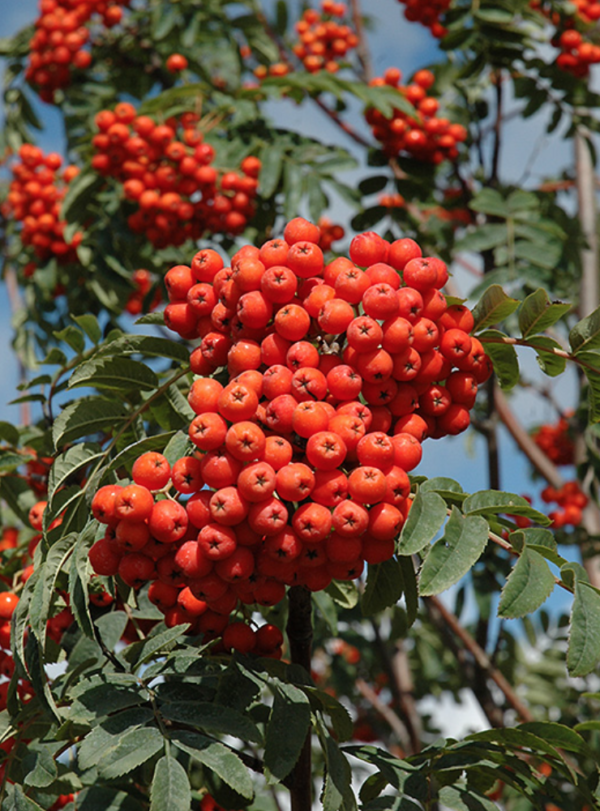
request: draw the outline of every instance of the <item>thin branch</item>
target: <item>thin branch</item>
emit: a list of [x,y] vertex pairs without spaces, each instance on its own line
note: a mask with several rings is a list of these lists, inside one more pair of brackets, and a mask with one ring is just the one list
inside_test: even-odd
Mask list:
[[388,679],[390,689],[394,703],[400,712],[403,723],[408,733],[409,743],[405,748],[412,753],[418,753],[421,749],[421,728],[420,719],[414,705],[414,698],[412,692],[412,682],[410,678],[405,678],[407,669],[401,670],[395,661],[396,657],[392,657],[375,619],[371,619],[371,625],[373,629],[376,643],[383,669]]
[[539,447],[521,424],[512,410],[506,397],[499,387],[495,388],[495,403],[497,412],[502,422],[509,432],[515,442],[536,470],[549,484],[558,489],[564,484],[564,480],[558,469],[544,452]]
[[533,721],[534,717],[530,710],[521,700],[505,677],[494,665],[484,650],[480,647],[472,636],[460,623],[457,617],[436,597],[425,597],[426,602],[430,603],[440,614],[447,625],[461,642],[464,647],[472,656],[478,668],[484,671],[490,679],[494,682],[504,695],[508,704],[512,707],[523,722]]
[[393,709],[383,702],[370,685],[362,679],[358,678],[355,683],[356,687],[361,694],[372,706],[376,711],[386,722],[396,736],[400,744],[405,751],[410,751],[411,743],[405,726]]
[[358,58],[362,68],[363,80],[368,83],[373,77],[372,63],[364,28],[360,0],[351,0],[350,5],[351,5],[352,19],[356,35],[358,39],[357,52]]

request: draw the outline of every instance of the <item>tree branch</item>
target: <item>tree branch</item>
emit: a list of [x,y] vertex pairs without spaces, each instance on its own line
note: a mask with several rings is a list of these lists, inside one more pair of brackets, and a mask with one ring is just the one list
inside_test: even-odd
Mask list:
[[[312,640],[313,636],[312,621],[312,603],[311,594],[304,586],[292,586],[288,592],[288,603],[289,609],[287,627],[287,633],[290,646],[291,658],[292,663],[301,665],[310,675],[311,669]],[[311,731],[309,730],[302,750],[291,776],[291,811],[311,811],[312,803]]]

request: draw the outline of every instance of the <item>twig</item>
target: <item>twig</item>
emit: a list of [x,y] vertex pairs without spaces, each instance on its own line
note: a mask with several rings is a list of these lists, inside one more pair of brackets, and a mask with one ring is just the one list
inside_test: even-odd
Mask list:
[[478,668],[484,671],[503,693],[508,703],[512,707],[523,722],[533,721],[534,717],[530,710],[519,698],[510,684],[500,671],[495,667],[486,653],[477,643],[471,635],[460,623],[457,617],[436,597],[425,597],[424,599],[437,610],[447,625],[460,640],[465,649],[472,655]]
[[405,678],[406,672],[395,665],[395,657],[390,656],[390,652],[381,634],[379,626],[375,619],[370,619],[383,669],[388,678],[390,690],[395,704],[401,714],[403,723],[408,733],[409,743],[405,748],[413,754],[421,751],[421,738],[420,734],[421,728],[420,720],[413,701],[411,680]]
[[358,678],[355,683],[358,690],[361,694],[372,706],[386,722],[397,737],[399,742],[405,751],[410,751],[410,740],[406,728],[396,713],[387,705],[382,701],[370,685],[362,679]]
[[351,9],[354,28],[358,40],[357,51],[358,58],[361,65],[364,81],[369,82],[373,77],[372,63],[365,34],[360,4],[360,0],[351,0]]

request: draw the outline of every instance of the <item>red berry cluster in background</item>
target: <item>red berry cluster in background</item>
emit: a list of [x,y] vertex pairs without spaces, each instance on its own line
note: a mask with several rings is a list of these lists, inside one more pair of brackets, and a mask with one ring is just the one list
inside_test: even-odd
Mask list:
[[321,234],[319,243],[319,247],[324,251],[329,251],[333,243],[344,238],[345,234],[344,228],[338,224],[334,224],[330,219],[323,217],[319,219],[318,224]]
[[[555,12],[542,0],[531,0],[530,6],[545,15],[557,28],[551,44],[560,49],[560,53],[556,59],[557,66],[578,78],[584,78],[589,75],[590,65],[600,63],[600,47],[586,36],[586,30],[597,23],[600,18],[600,3],[595,0],[573,0],[573,4],[576,8],[575,14],[567,16]],[[577,30],[578,26],[584,29],[583,33]]]
[[[147,269],[136,269],[132,275],[132,281],[135,288],[131,293],[125,305],[125,311],[132,315],[138,315],[143,312],[144,306],[144,300],[152,288],[153,282],[152,275]],[[157,288],[148,309],[151,311],[157,308],[160,304],[162,300],[161,290]]]
[[405,6],[404,14],[407,20],[411,22],[418,22],[429,28],[432,35],[439,39],[443,38],[447,34],[447,30],[439,20],[448,10],[451,4],[451,0],[399,0],[399,2]]
[[53,256],[62,262],[72,262],[77,260],[76,249],[82,240],[82,232],[77,232],[70,242],[66,242],[64,236],[66,222],[60,219],[60,206],[68,188],[68,184],[78,175],[79,169],[74,166],[66,166],[61,173],[62,158],[56,153],[45,154],[36,146],[25,144],[20,147],[18,155],[20,162],[12,166],[13,179],[10,184],[7,197],[0,210],[4,217],[10,217],[23,224],[20,234],[23,245],[32,247],[37,258],[44,262]]
[[123,185],[124,197],[138,207],[128,218],[128,225],[136,233],[144,233],[154,246],[182,245],[188,239],[198,239],[207,233],[240,234],[255,212],[255,200],[261,163],[258,158],[248,157],[243,160],[239,171],[221,171],[211,165],[215,158],[215,149],[204,141],[204,133],[198,128],[199,116],[193,113],[184,113],[178,118],[170,118],[163,124],[157,124],[149,116],[137,116],[135,108],[130,103],[119,103],[114,110],[104,110],[96,115],[95,122],[99,130],[92,140],[96,153],[92,159],[92,167],[100,174],[117,178]]
[[[339,61],[345,58],[349,51],[357,47],[359,38],[349,25],[337,22],[335,18],[343,18],[347,12],[346,4],[330,0],[324,0],[321,4],[321,13],[314,9],[306,9],[300,21],[296,23],[295,28],[300,40],[293,48],[294,53],[301,61],[308,72],[314,73],[323,69],[334,74],[340,67]],[[323,15],[329,18],[325,20]]]
[[398,68],[389,68],[382,77],[377,77],[370,82],[371,86],[389,86],[397,88],[398,92],[415,107],[414,115],[409,115],[398,108],[394,109],[392,117],[388,118],[382,113],[374,108],[367,109],[365,115],[375,138],[382,143],[384,152],[389,156],[395,156],[401,153],[407,153],[416,159],[438,164],[446,159],[455,159],[458,155],[458,145],[466,140],[468,133],[465,127],[438,116],[439,102],[435,97],[426,95],[436,79],[429,70],[418,70],[411,83],[407,85],[400,84],[402,76]]
[[553,425],[549,424],[545,424],[536,429],[532,436],[536,444],[555,465],[570,465],[574,464],[574,443],[569,431],[569,423],[567,418],[562,417]]
[[35,23],[36,30],[29,44],[30,49],[29,62],[25,75],[26,80],[36,86],[41,99],[49,103],[53,103],[55,90],[67,87],[70,83],[73,69],[85,69],[91,64],[92,58],[90,51],[84,49],[89,40],[90,32],[86,26],[95,15],[99,15],[101,24],[109,28],[119,23],[123,15],[122,5],[128,5],[129,0],[66,0],[39,0],[39,15]]
[[[264,652],[259,634],[241,621],[228,623],[238,604],[274,605],[284,597],[286,586],[301,584],[314,591],[325,589],[332,579],[351,580],[361,575],[365,562],[375,564],[390,558],[411,503],[409,473],[421,460],[421,441],[466,430],[479,385],[491,375],[491,365],[479,341],[467,335],[474,325],[470,311],[461,305],[448,306],[441,290],[449,275],[440,259],[423,257],[418,244],[409,238],[390,243],[370,231],[353,238],[349,258],[340,257],[325,267],[319,227],[297,217],[286,226],[283,239],[272,239],[259,248],[245,245],[226,268],[218,253],[208,248],[197,252],[190,266],[173,266],[164,277],[170,301],[165,310],[165,324],[185,338],[202,338],[189,360],[196,378],[187,397],[195,414],[188,431],[196,452],[177,460],[172,468],[162,454],[146,453],[134,463],[131,486],[105,485],[94,497],[91,510],[108,531],[90,550],[91,565],[98,574],[118,575],[133,588],[151,582],[149,596],[164,612],[167,624],[190,622],[195,632],[223,636],[224,647]],[[223,366],[230,376],[226,386],[210,375]]]
[[582,518],[582,510],[588,505],[588,498],[581,490],[577,481],[569,481],[559,489],[549,486],[544,489],[541,494],[542,500],[546,503],[556,503],[561,509],[550,512],[548,517],[552,519],[552,528],[560,528],[566,525],[578,526],[581,522]]

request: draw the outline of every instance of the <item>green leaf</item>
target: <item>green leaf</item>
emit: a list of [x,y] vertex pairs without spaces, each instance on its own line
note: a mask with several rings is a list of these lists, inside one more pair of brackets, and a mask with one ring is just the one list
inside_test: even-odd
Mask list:
[[104,181],[95,171],[90,170],[82,172],[71,182],[68,185],[66,194],[62,202],[61,209],[61,217],[69,221],[72,219],[72,214],[80,213],[89,201],[93,199]]
[[519,304],[518,300],[509,297],[499,285],[491,285],[484,293],[481,299],[475,306],[473,310],[473,315],[475,323],[473,330],[475,334],[486,327],[501,323],[518,308]]
[[7,807],[11,811],[43,811],[42,807],[32,799],[25,795],[19,785],[15,785],[13,790],[14,792],[11,805]]
[[151,357],[157,357],[176,361],[186,366],[189,366],[189,350],[185,345],[174,340],[151,335],[126,335],[102,346],[101,353],[110,355],[139,353]]
[[303,691],[292,685],[278,681],[274,687],[275,693],[273,704],[266,729],[266,740],[264,756],[265,774],[268,784],[273,784],[281,781],[291,772],[299,757],[309,730],[311,719],[309,701]]
[[567,362],[566,358],[556,354],[554,350],[562,350],[562,346],[555,340],[546,336],[535,336],[532,342],[536,353],[536,358],[539,365],[543,372],[549,376],[554,377],[563,373],[566,367]]
[[95,764],[100,775],[107,779],[114,779],[126,774],[144,763],[155,755],[163,748],[164,740],[159,730],[153,727],[145,727],[127,731],[119,737],[117,745],[110,751],[105,753]]
[[444,536],[434,543],[422,566],[419,581],[419,593],[425,596],[439,594],[460,580],[470,569],[484,551],[488,538],[488,525],[483,517],[473,515],[463,516],[455,506],[447,523]]
[[284,216],[287,221],[297,216],[304,191],[304,176],[301,167],[294,163],[287,162],[284,168]]
[[230,735],[245,740],[262,744],[262,734],[250,718],[232,708],[201,701],[174,701],[162,703],[160,709],[162,715],[169,720],[195,727],[207,733]]
[[350,609],[354,608],[358,604],[359,598],[359,593],[355,584],[351,581],[343,581],[333,580],[329,586],[324,590],[332,599],[335,602],[343,608]]
[[278,187],[283,167],[284,150],[282,145],[275,143],[268,143],[261,152],[261,161],[262,165],[259,177],[259,188],[261,196],[265,198],[270,198],[275,192]]
[[329,594],[323,590],[312,592],[311,599],[317,607],[323,619],[327,625],[332,636],[338,636],[338,613],[333,600]]
[[418,589],[416,573],[414,567],[411,557],[405,556],[399,556],[398,561],[402,574],[404,589],[404,596],[406,604],[406,617],[409,629],[413,625],[416,619],[418,610]]
[[369,564],[365,589],[361,597],[361,609],[364,616],[370,616],[396,604],[402,595],[403,591],[403,584],[402,571],[397,560],[392,558],[377,564]]
[[575,580],[575,596],[571,616],[569,642],[566,661],[569,674],[574,677],[587,675],[593,671],[600,661],[600,594],[586,582]]
[[598,362],[599,358],[598,353],[585,352],[577,355],[579,360],[588,363],[596,368],[590,368],[587,366],[582,367],[588,384],[588,398],[590,411],[589,418],[591,422],[595,423],[600,421],[600,371],[596,371]]
[[441,528],[446,518],[447,512],[446,504],[443,499],[438,493],[419,490],[414,498],[405,523],[402,529],[397,547],[397,554],[402,555],[410,555],[418,552],[433,540]]
[[480,252],[489,250],[506,244],[508,232],[506,224],[487,224],[477,228],[469,233],[458,241],[456,245],[456,250],[461,251],[469,251]]
[[100,808],[103,811],[146,811],[147,807],[147,803],[142,804],[128,793],[103,786],[97,785],[85,788],[77,795],[77,811],[98,811]]
[[89,575],[88,570],[88,553],[95,538],[95,528],[90,524],[90,529],[80,535],[73,550],[69,575],[69,585],[70,607],[78,625],[89,638],[94,637],[88,590]]
[[10,423],[5,421],[0,421],[0,440],[3,440],[14,446],[19,445],[19,432],[17,428]]
[[544,722],[534,721],[520,724],[517,729],[534,734],[543,739],[550,744],[562,750],[575,752],[585,757],[591,757],[597,760],[597,754],[592,753],[589,746],[580,734],[569,727],[556,722]]
[[172,743],[189,754],[207,768],[215,773],[229,786],[244,797],[252,799],[254,794],[253,783],[248,771],[238,756],[226,746],[197,733],[180,730],[175,730],[171,736]]
[[509,217],[511,212],[506,202],[500,192],[489,188],[485,188],[478,193],[469,204],[470,208],[475,211],[481,212],[488,215],[497,216],[505,219]]
[[439,799],[444,806],[455,811],[498,811],[498,806],[484,795],[454,786],[441,786],[439,793]]
[[553,591],[555,583],[555,579],[545,559],[537,552],[530,549],[526,546],[509,576],[501,594],[498,610],[498,615],[504,618],[518,618],[534,612],[543,604]]
[[[78,765],[84,770],[96,766],[101,758],[107,757],[118,745],[124,733],[135,730],[139,730],[152,720],[154,716],[149,708],[137,708],[116,712],[93,729],[80,743],[78,754]],[[76,696],[79,688],[76,687],[75,694]]]
[[518,314],[519,324],[523,338],[543,332],[562,318],[572,309],[572,304],[551,302],[545,290],[539,289],[524,299]]
[[39,575],[33,591],[29,608],[29,618],[33,632],[42,645],[45,643],[50,606],[57,578],[63,569],[67,560],[71,555],[76,539],[75,535],[68,535],[63,537],[49,549],[46,559],[39,567]]
[[98,344],[102,337],[102,331],[95,316],[91,314],[85,314],[78,316],[73,316],[73,319],[94,344]]
[[596,308],[592,313],[581,320],[574,326],[569,335],[569,340],[572,352],[577,355],[582,352],[600,348],[600,308]]
[[189,811],[191,803],[191,789],[188,776],[186,771],[176,758],[165,755],[156,764],[150,792],[150,811],[185,811]]
[[68,344],[77,354],[81,354],[85,348],[85,340],[84,335],[81,330],[73,326],[68,326],[60,331],[56,331],[52,334],[56,340]]
[[85,436],[89,436],[107,429],[113,429],[126,419],[123,404],[100,397],[92,397],[79,399],[65,407],[55,420],[52,429],[52,436],[55,448],[59,448],[63,445]]
[[70,476],[86,467],[93,461],[102,457],[103,453],[96,444],[88,443],[80,443],[69,448],[63,453],[56,458],[50,470],[48,485],[48,499],[50,502],[57,491],[65,486]]
[[544,514],[534,509],[524,497],[514,494],[500,491],[482,490],[470,495],[463,503],[463,513],[473,515],[491,515],[496,516],[501,514],[525,516],[544,526],[548,526],[552,521]]
[[354,811],[356,807],[356,801],[352,787],[352,773],[348,761],[331,735],[323,722],[319,718],[318,729],[319,737],[325,760],[325,780],[321,798],[323,811],[338,811],[342,809],[346,811]]
[[54,756],[55,751],[60,747],[60,744],[55,744],[51,747],[35,744],[29,748],[28,752],[23,761],[23,769],[25,776],[23,781],[24,785],[31,786],[37,788],[44,788],[50,786],[56,779],[58,775],[58,771]]
[[179,638],[184,635],[189,626],[187,623],[158,631],[144,639],[129,645],[123,654],[124,658],[134,667],[138,667],[142,664],[146,663],[160,652],[167,652],[174,646]]
[[125,392],[129,391],[152,390],[158,386],[158,380],[156,374],[143,363],[123,357],[115,357],[107,358],[101,357],[85,362],[76,368],[69,381],[69,388],[79,387],[83,386]]
[[313,701],[313,708],[317,702],[322,711],[329,715],[334,730],[340,741],[350,740],[353,736],[354,725],[351,717],[347,709],[335,698],[328,693],[312,687],[304,686],[301,688]]
[[504,343],[503,340],[506,336],[500,331],[488,329],[477,336],[482,343],[486,352],[489,356],[491,360],[500,385],[504,389],[510,389],[519,381],[519,365],[516,350],[512,344]]

